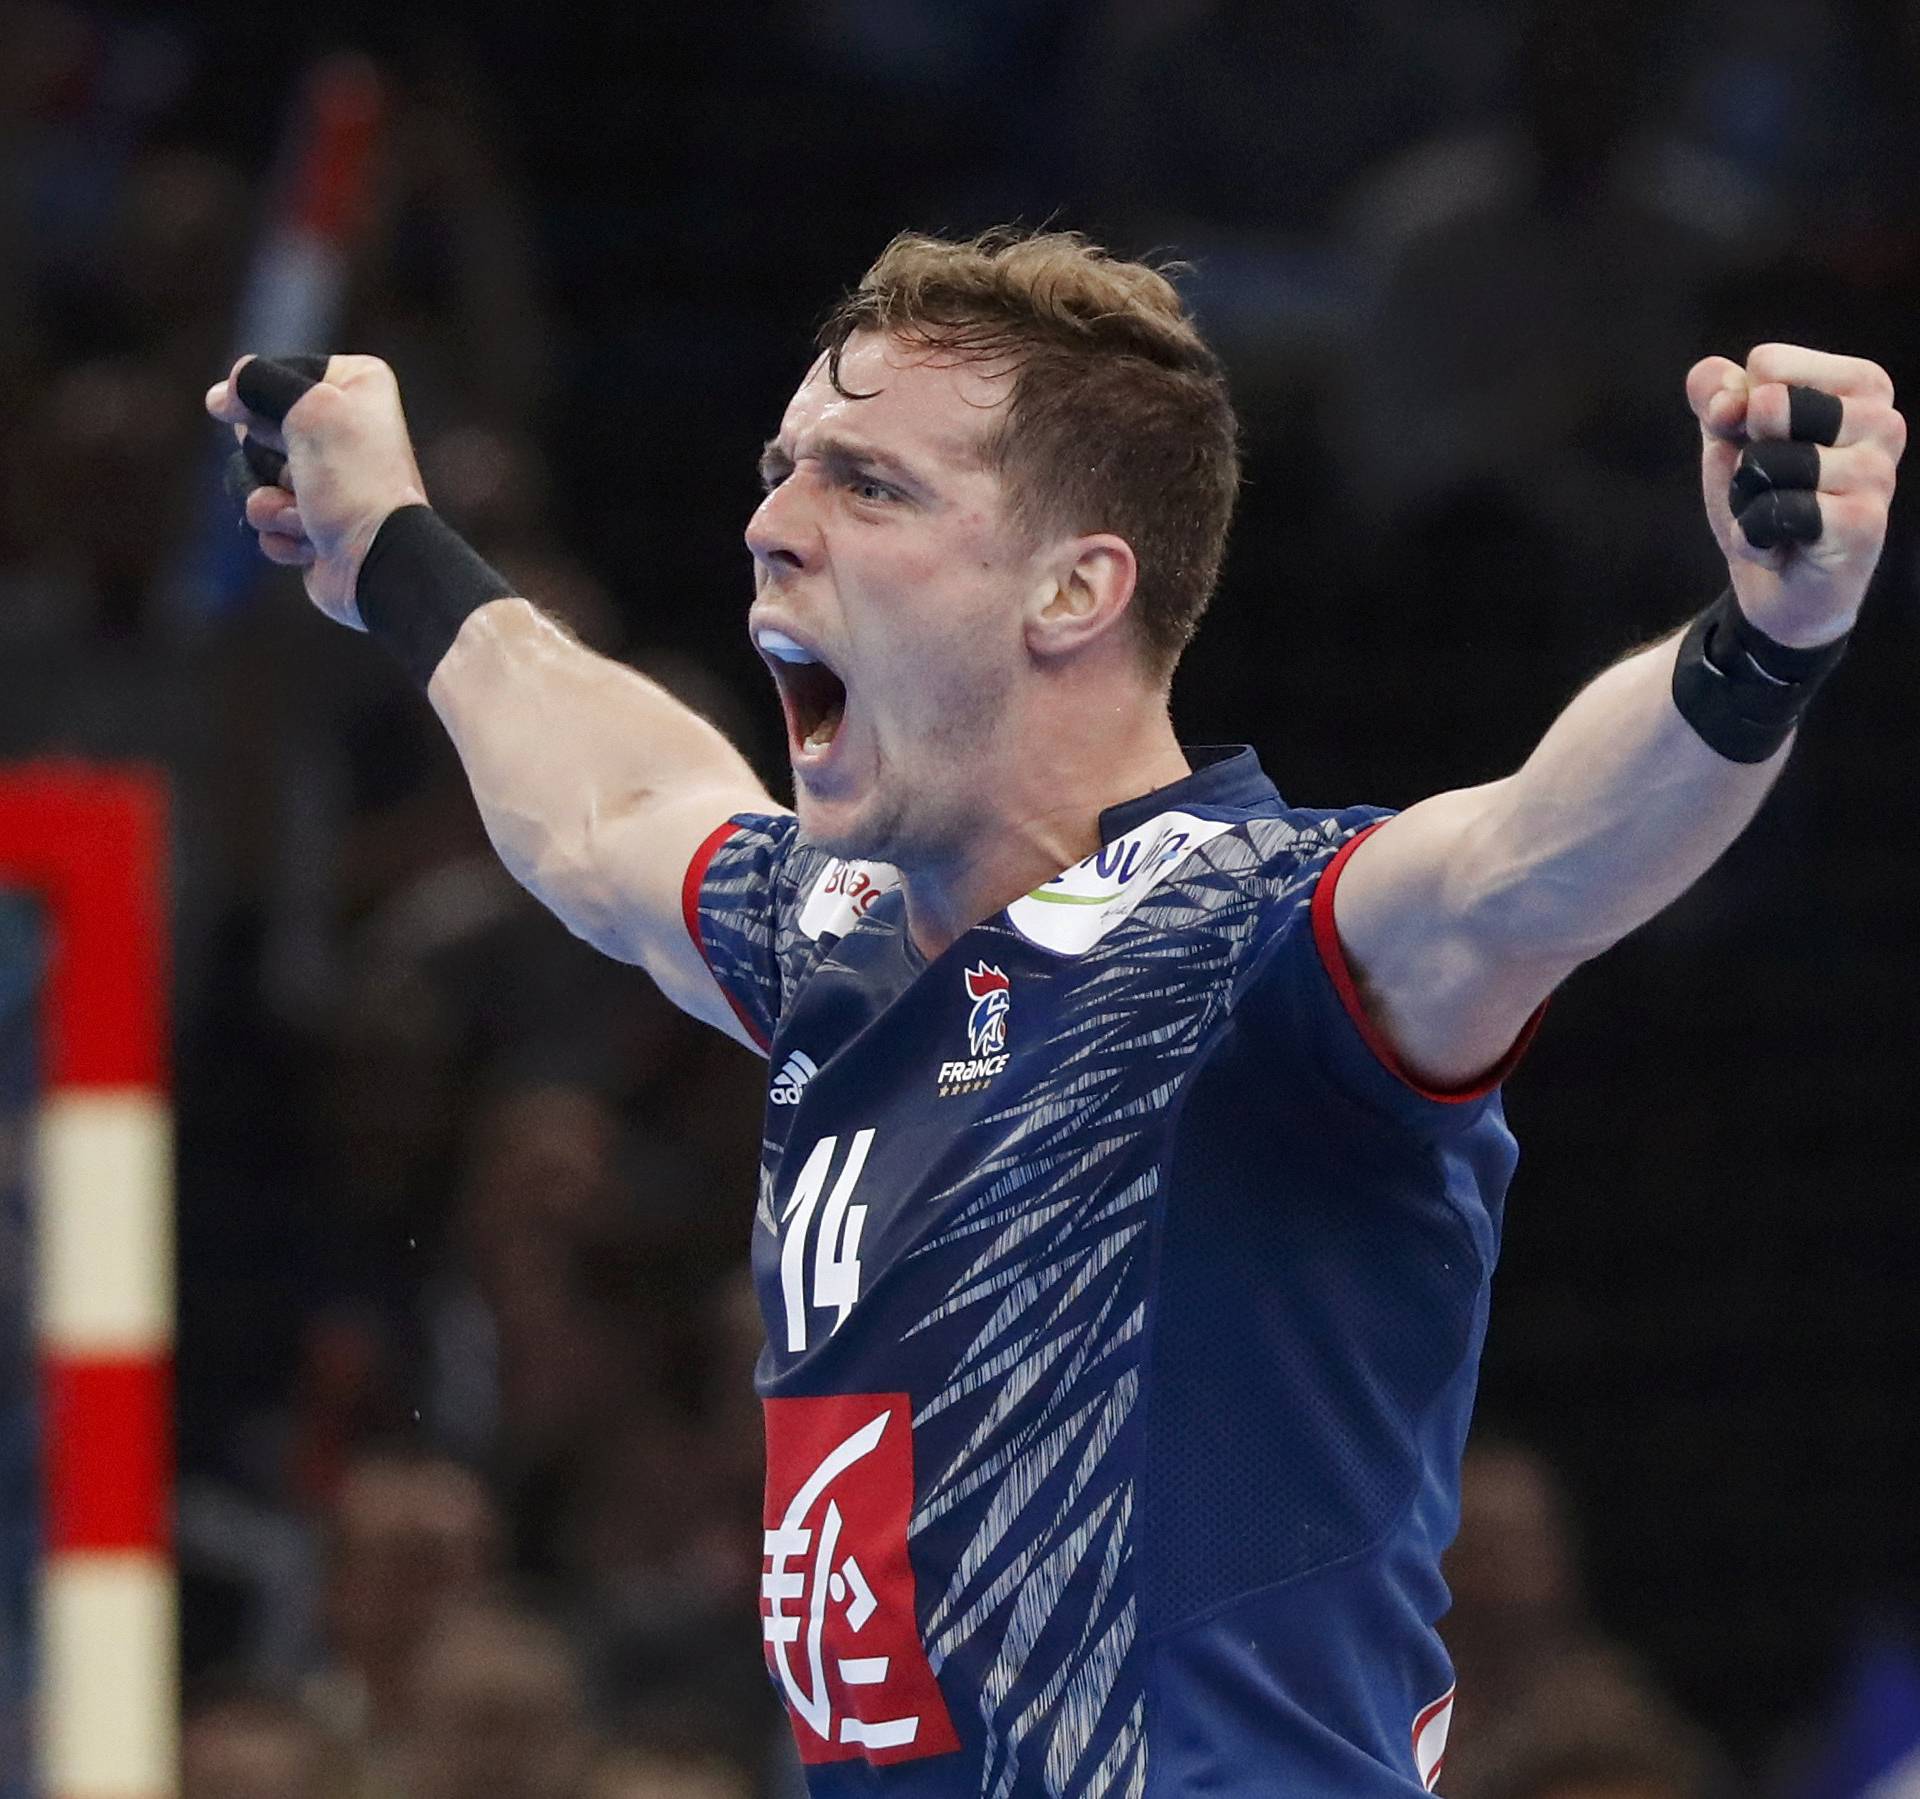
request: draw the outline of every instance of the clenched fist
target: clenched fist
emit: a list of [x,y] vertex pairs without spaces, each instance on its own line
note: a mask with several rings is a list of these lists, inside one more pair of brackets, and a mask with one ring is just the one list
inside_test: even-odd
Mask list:
[[[1869,361],[1783,344],[1755,347],[1743,366],[1723,357],[1707,357],[1689,372],[1686,392],[1703,434],[1703,483],[1708,514],[1728,564],[1741,610],[1759,629],[1782,644],[1806,648],[1830,641],[1852,627],[1882,549],[1895,479],[1908,434],[1887,371]],[[1777,481],[1782,491],[1775,515],[1788,527],[1788,541],[1757,549],[1743,526],[1746,498],[1768,505],[1767,489]],[[1732,494],[1738,476],[1743,504],[1737,517]]]
[[[294,378],[263,366],[242,378],[251,357],[241,358],[227,379],[209,389],[205,404],[213,417],[232,426],[236,436],[285,455],[284,484],[259,486],[246,497],[245,516],[269,561],[304,569],[307,594],[327,616],[357,629],[365,628],[354,599],[359,569],[379,527],[396,508],[426,501],[393,373],[383,361],[368,356],[334,355],[326,360],[323,375],[295,397],[276,421],[266,391],[297,388]],[[280,374],[276,383],[261,380],[270,373]]]

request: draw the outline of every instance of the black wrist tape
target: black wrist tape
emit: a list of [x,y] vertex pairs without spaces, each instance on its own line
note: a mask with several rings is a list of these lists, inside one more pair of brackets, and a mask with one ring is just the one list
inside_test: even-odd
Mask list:
[[1780,644],[1747,620],[1730,588],[1695,620],[1681,641],[1673,672],[1672,693],[1676,708],[1708,746],[1731,761],[1752,764],[1768,760],[1790,736],[1815,691],[1845,653],[1847,635],[1816,648],[1802,649]]
[[423,691],[469,614],[494,599],[511,596],[516,590],[425,504],[399,507],[381,524],[363,560],[356,582],[356,604],[369,633],[388,647]]

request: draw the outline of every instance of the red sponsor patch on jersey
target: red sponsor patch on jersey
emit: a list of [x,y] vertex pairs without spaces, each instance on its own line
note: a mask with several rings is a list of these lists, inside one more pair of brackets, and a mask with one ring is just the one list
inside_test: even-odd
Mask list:
[[880,1766],[955,1751],[960,1745],[919,1635],[908,1535],[913,1498],[911,1408],[904,1393],[765,1400],[768,1469],[761,1602],[764,1646],[770,1670],[788,1706],[802,1762],[812,1764],[861,1758]]

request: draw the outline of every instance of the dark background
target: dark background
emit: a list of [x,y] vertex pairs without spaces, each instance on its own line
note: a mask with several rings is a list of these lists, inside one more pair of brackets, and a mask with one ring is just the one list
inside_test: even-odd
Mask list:
[[[1920,7],[1790,0],[1532,8],[1486,0],[1280,5],[1194,0],[711,0],[699,7],[277,8],[0,5],[0,751],[158,758],[177,780],[182,1516],[189,1673],[265,1706],[356,1660],[337,1606],[343,1491],[370,1453],[447,1451],[483,1479],[519,1612],[559,1622],[596,1732],[760,1765],[777,1723],[755,1683],[757,1526],[740,1280],[757,1135],[758,1065],[670,1014],[635,973],[592,958],[498,875],[433,716],[374,649],[314,616],[290,578],[261,569],[242,604],[211,611],[192,574],[216,449],[199,397],[228,361],[242,274],[277,204],[299,86],[323,52],[368,53],[390,109],[336,342],[395,363],[435,500],[526,590],[720,719],[786,792],[776,711],[743,632],[754,455],[805,367],[813,321],[895,231],[1049,221],[1193,263],[1184,285],[1230,365],[1247,430],[1247,486],[1221,595],[1175,687],[1188,740],[1251,739],[1291,800],[1396,803],[1509,772],[1584,677],[1686,617],[1720,587],[1681,382],[1692,359],[1776,338],[1868,355],[1914,385]],[[1545,1458],[1579,1522],[1587,1633],[1620,1647],[1752,1784],[1783,1781],[1859,1632],[1910,1616],[1920,1561],[1913,1521],[1915,930],[1914,545],[1900,510],[1873,602],[1762,818],[1683,902],[1568,984],[1508,1100],[1522,1146],[1483,1382],[1482,1428]]]

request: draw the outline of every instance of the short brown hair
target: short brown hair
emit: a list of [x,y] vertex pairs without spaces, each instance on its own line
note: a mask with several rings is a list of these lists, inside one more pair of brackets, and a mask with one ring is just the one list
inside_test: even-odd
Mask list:
[[1006,417],[985,445],[989,465],[1006,480],[1016,520],[1028,531],[1112,531],[1133,546],[1139,570],[1133,608],[1148,665],[1161,678],[1170,674],[1215,590],[1239,482],[1238,429],[1222,369],[1165,272],[1143,263],[1118,260],[1077,233],[998,229],[960,243],[908,232],[896,237],[825,321],[817,338],[839,392],[841,355],[853,334],[868,330],[1015,371]]

